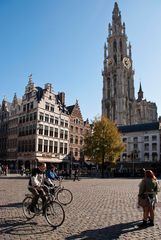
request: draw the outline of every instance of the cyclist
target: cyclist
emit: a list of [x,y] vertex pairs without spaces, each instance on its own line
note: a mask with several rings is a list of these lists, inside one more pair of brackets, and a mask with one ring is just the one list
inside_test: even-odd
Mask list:
[[45,181],[44,181],[47,186],[54,186],[54,182],[53,181],[62,179],[57,175],[56,170],[56,169],[55,165],[51,164],[50,167],[46,172],[46,176]]
[[28,186],[28,190],[33,194],[33,198],[30,206],[30,210],[31,212],[35,212],[36,210],[36,206],[39,196],[42,200],[42,204],[44,205],[46,201],[45,192],[43,185],[44,183],[44,175],[46,168],[46,163],[40,162],[42,163],[38,163],[38,167],[33,169],[32,170],[32,171]]

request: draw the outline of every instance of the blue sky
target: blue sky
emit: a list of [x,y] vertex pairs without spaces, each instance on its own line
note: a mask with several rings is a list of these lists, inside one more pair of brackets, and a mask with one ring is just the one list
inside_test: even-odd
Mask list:
[[[44,83],[52,83],[55,94],[56,92],[64,91],[66,95],[66,105],[73,105],[78,98],[83,118],[91,120],[96,116],[101,115],[102,84],[102,77],[101,72],[103,68],[104,44],[107,38],[108,32],[108,24],[112,19],[112,12],[115,0],[0,0],[0,67],[1,65],[0,80],[1,85],[0,92],[0,102],[5,95],[8,101],[12,101],[15,91],[18,97],[22,96],[28,81],[29,74],[33,73],[33,80],[36,86],[44,87]],[[122,18],[126,25],[126,31],[128,38],[132,46],[132,52],[133,64],[135,72],[134,80],[135,90],[136,97],[141,80],[144,97],[149,101],[156,102],[158,109],[158,115],[161,115],[161,101],[160,86],[161,76],[160,72],[161,68],[161,0],[117,0],[121,12]]]

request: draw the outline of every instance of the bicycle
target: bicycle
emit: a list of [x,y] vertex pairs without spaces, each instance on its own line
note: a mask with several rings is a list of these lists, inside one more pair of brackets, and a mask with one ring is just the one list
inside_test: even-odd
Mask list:
[[34,213],[30,211],[30,208],[33,196],[32,194],[25,194],[26,197],[24,199],[22,204],[23,212],[26,218],[29,220],[41,214],[44,215],[45,218],[48,224],[55,228],[61,226],[63,223],[65,219],[65,212],[63,208],[59,202],[55,201],[52,194],[51,195],[49,188],[48,191],[46,194],[47,199],[45,204],[44,207],[43,207],[41,198],[38,199],[38,202],[36,206],[36,210]]
[[73,195],[71,191],[68,189],[64,188],[64,186],[62,186],[62,177],[59,181],[59,182],[58,186],[56,186],[52,187],[50,192],[52,193],[50,194],[53,194],[55,198],[59,203],[63,205],[67,205],[71,203],[73,199]]

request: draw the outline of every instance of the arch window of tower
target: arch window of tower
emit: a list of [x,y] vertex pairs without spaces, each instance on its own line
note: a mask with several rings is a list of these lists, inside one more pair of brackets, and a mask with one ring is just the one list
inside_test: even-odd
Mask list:
[[115,64],[117,64],[117,57],[115,53],[114,58]]
[[116,52],[117,52],[117,44],[116,40],[114,40],[113,45],[113,51]]
[[115,86],[117,86],[116,82],[117,84],[117,75],[114,75],[114,95],[116,95],[116,91],[117,87]]
[[122,42],[121,38],[119,43],[120,47],[120,51],[122,54]]
[[109,100],[110,98],[110,78],[108,78],[107,81],[107,92],[108,96],[107,96]]

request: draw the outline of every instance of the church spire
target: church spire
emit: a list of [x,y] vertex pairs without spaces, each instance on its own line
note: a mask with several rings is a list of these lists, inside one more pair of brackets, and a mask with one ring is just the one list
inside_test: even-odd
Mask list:
[[141,83],[140,81],[140,85],[138,93],[138,99],[136,100],[141,101],[143,98],[143,93]]
[[114,7],[112,14],[112,33],[115,34],[120,34],[122,30],[121,17],[121,13],[119,9],[118,4],[119,3],[115,2]]

